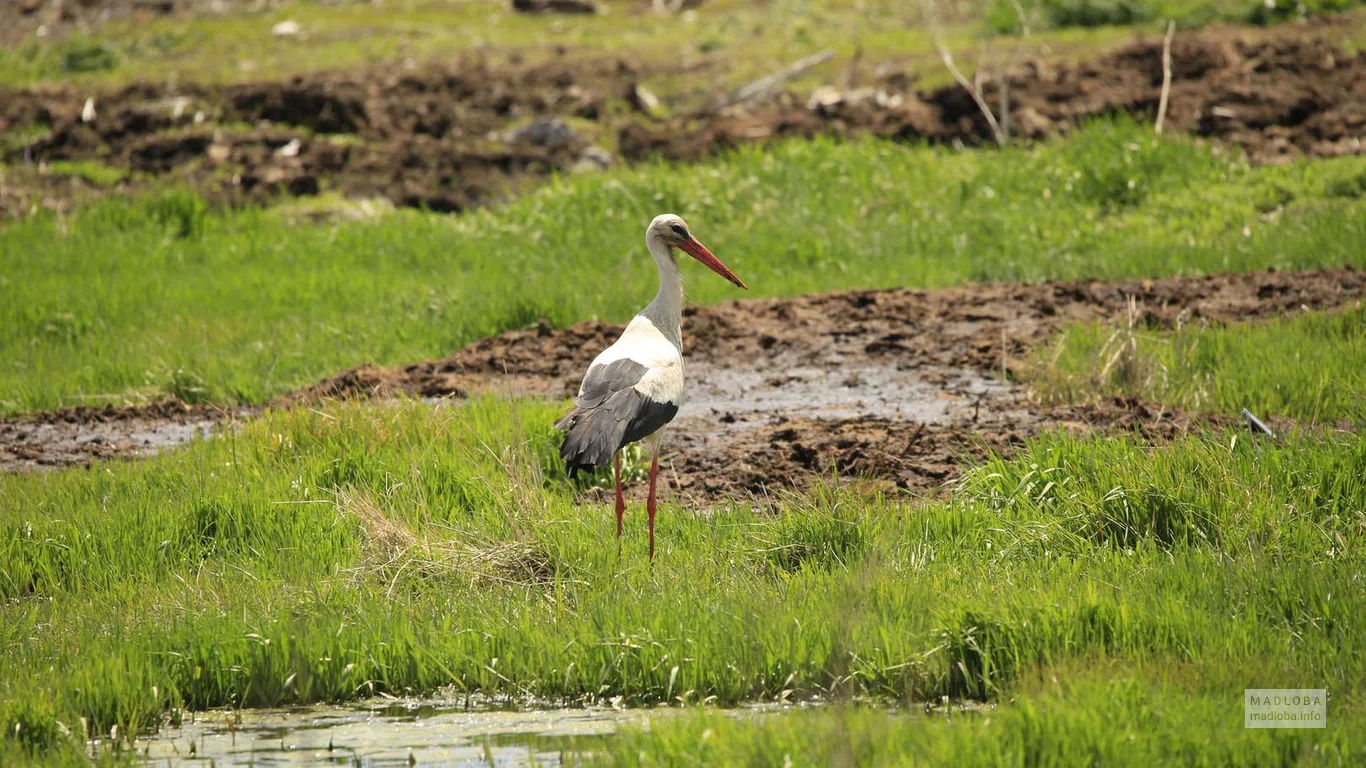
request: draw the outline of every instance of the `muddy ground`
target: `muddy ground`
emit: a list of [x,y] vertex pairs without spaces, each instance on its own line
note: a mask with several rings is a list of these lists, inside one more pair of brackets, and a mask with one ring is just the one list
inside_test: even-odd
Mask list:
[[[1028,437],[1053,428],[1102,433],[1134,432],[1153,440],[1167,439],[1192,427],[1236,425],[1235,415],[1195,416],[1127,398],[1079,405],[1041,406],[1022,383],[1031,354],[1069,322],[1100,320],[1129,322],[1131,298],[1143,328],[1256,320],[1308,309],[1334,308],[1366,297],[1366,273],[1348,268],[1327,270],[1105,282],[974,285],[939,291],[891,290],[846,292],[789,299],[740,300],[685,310],[684,329],[690,394],[672,430],[664,465],[671,493],[698,500],[739,493],[760,495],[807,485],[833,470],[875,486],[923,491],[939,487],[990,450],[1008,453]],[[275,408],[305,405],[329,398],[413,396],[454,399],[482,392],[569,397],[591,358],[616,338],[621,326],[593,322],[556,330],[545,325],[506,333],[470,345],[448,358],[393,368],[359,366],[275,401]],[[13,468],[86,462],[94,458],[152,452],[211,424],[234,417],[208,408],[164,405],[127,408],[79,409],[0,422],[0,467]]]
[[0,420],[0,469],[9,470],[82,465],[106,458],[143,458],[183,444],[199,436],[212,435],[221,426],[250,415],[252,409],[186,405],[176,401],[134,406],[79,407]]
[[[586,57],[566,50],[557,57],[530,63],[471,57],[445,64],[401,65],[224,86],[143,84],[96,94],[69,85],[0,92],[0,135],[32,136],[0,153],[7,170],[0,180],[0,218],[46,207],[64,207],[81,194],[105,194],[171,179],[191,184],[220,202],[260,201],[332,191],[351,198],[384,198],[398,205],[454,212],[496,201],[561,171],[589,171],[657,156],[690,161],[738,145],[777,137],[873,135],[908,141],[989,143],[989,128],[967,92],[955,85],[922,91],[913,86],[920,73],[867,63],[859,86],[784,92],[723,109],[710,109],[720,95],[707,87],[673,98],[667,120],[641,108],[635,87],[655,76],[680,74],[635,60]],[[1179,34],[1173,46],[1173,76],[1168,126],[1235,145],[1259,162],[1366,152],[1366,53],[1346,53],[1324,40],[1330,20],[1255,32],[1226,28]],[[1032,139],[1068,132],[1085,118],[1118,113],[1155,114],[1162,80],[1161,40],[1137,36],[1132,43],[1080,65],[1027,61],[1008,76],[1014,131]],[[56,185],[39,179],[53,160],[95,160],[126,172],[125,180],[106,190],[72,179]],[[724,59],[702,57],[688,79],[705,85],[727,66]],[[986,96],[995,105],[998,84],[986,78]]]

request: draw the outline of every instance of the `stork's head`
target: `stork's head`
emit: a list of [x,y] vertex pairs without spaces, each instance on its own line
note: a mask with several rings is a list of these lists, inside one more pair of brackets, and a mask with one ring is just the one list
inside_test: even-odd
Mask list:
[[682,218],[673,214],[662,214],[653,219],[647,230],[647,240],[655,240],[669,247],[684,251],[703,264],[738,287],[748,290],[746,284],[739,278],[702,244],[693,235],[691,230]]

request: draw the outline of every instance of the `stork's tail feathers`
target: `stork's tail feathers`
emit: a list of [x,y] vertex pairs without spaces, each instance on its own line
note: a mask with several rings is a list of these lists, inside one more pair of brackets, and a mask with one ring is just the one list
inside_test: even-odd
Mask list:
[[579,471],[592,469],[610,464],[621,442],[623,425],[615,419],[594,418],[596,409],[584,410],[576,408],[555,423],[555,428],[566,432],[560,451],[560,456],[565,463],[568,476],[573,479]]
[[654,401],[631,387],[626,387],[587,407],[578,405],[556,423],[556,427],[567,432],[560,453],[572,478],[580,470],[609,465],[619,448],[643,439],[656,432],[673,419],[679,409],[676,403]]

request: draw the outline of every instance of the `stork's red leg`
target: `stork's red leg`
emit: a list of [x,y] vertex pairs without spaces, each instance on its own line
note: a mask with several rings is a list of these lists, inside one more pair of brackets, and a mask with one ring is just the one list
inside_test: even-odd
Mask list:
[[625,504],[621,479],[621,458],[619,450],[615,456],[615,470],[616,504],[615,509],[616,513],[617,529],[617,537],[621,538],[623,530],[623,519]]
[[649,558],[652,563],[654,553],[654,528],[656,508],[656,480],[658,472],[658,453],[657,448],[653,455],[649,479],[649,492],[647,502],[649,533]]

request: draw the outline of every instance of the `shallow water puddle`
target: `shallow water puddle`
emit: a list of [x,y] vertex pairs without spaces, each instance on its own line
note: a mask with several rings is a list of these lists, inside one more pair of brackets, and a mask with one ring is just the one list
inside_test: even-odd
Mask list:
[[303,766],[307,765],[388,766],[489,766],[550,766],[572,764],[575,757],[595,750],[620,727],[645,723],[648,718],[667,714],[669,710],[560,709],[525,711],[469,711],[454,705],[429,703],[350,707],[319,707],[198,713],[194,721],[177,728],[167,728],[137,743],[137,754],[144,764],[160,766]]
[[[793,416],[824,419],[882,417],[915,423],[947,424],[985,399],[993,410],[1000,410],[1020,395],[1019,387],[989,378],[973,370],[932,367],[902,368],[883,361],[846,361],[835,357],[823,365],[801,364],[740,368],[701,364],[688,369],[695,379],[678,414],[681,419],[695,418],[716,423],[716,415]],[[727,419],[713,429],[728,431],[724,425],[735,421]],[[1015,414],[1028,416],[1022,409]]]

